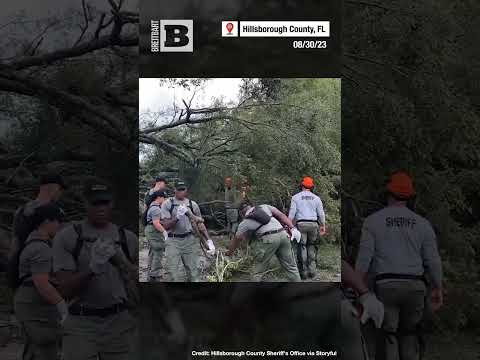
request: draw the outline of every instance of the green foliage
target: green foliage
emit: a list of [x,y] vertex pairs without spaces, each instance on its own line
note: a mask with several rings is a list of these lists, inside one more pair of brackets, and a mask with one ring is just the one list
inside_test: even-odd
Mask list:
[[473,1],[408,3],[404,1],[396,1],[381,8],[362,3],[349,2],[345,10],[344,76],[343,133],[342,185],[347,193],[361,199],[378,200],[390,172],[400,168],[408,170],[414,177],[418,195],[416,203],[416,210],[431,221],[436,232],[444,265],[447,306],[440,313],[440,318],[454,331],[477,325],[480,314],[478,306],[473,306],[472,296],[478,298],[480,281],[478,260],[480,229],[479,195],[480,139],[480,125],[478,108],[478,85],[479,49],[472,44],[473,32],[478,34],[480,14]]
[[[238,187],[246,181],[250,186],[249,197],[256,202],[274,204],[284,211],[288,211],[291,196],[297,191],[303,176],[313,176],[316,182],[316,190],[322,198],[326,209],[327,220],[331,227],[332,240],[339,235],[339,192],[341,169],[341,140],[340,79],[244,79],[241,86],[240,105],[232,110],[221,110],[214,114],[219,119],[196,125],[182,126],[161,132],[161,138],[189,153],[193,160],[189,163],[179,160],[176,154],[146,146],[142,148],[141,182],[149,183],[156,172],[169,168],[177,168],[181,176],[190,184],[192,197],[202,201],[223,199],[223,178],[231,175]],[[220,99],[213,99],[209,108],[221,108],[225,106]]]

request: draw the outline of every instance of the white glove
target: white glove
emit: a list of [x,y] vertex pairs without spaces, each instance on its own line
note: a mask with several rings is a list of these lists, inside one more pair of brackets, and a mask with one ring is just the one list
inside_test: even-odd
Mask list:
[[176,214],[176,218],[179,220],[181,220],[186,214],[188,210],[186,206],[182,205],[180,205],[177,210]]
[[300,231],[296,228],[295,227],[291,229],[291,237],[290,239],[291,241],[296,240],[298,244],[301,240],[301,235]]
[[89,266],[92,272],[96,274],[100,274],[105,272],[107,262],[116,254],[116,247],[112,239],[108,238],[98,238],[93,245],[91,249]]
[[207,249],[207,254],[210,255],[214,255],[215,253],[215,247],[213,242],[210,238],[209,240],[208,238],[207,245],[209,249],[208,251]]
[[373,293],[368,292],[359,297],[359,302],[363,305],[363,310],[362,314],[360,318],[361,323],[364,324],[368,319],[372,319],[375,324],[376,328],[380,328],[382,325],[384,317],[384,305],[377,298]]
[[168,232],[166,231],[163,232],[164,240],[167,241],[168,237]]
[[56,307],[58,312],[60,316],[60,323],[63,324],[69,314],[68,307],[65,301],[62,299],[58,304],[57,302]]

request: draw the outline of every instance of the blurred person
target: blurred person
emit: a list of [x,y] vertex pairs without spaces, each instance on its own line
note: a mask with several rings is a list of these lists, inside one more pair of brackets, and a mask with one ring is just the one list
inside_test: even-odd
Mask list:
[[131,336],[136,324],[130,313],[131,306],[127,284],[121,270],[114,259],[122,258],[133,266],[138,263],[138,239],[133,233],[112,223],[113,196],[110,185],[101,179],[89,178],[84,185],[84,194],[87,214],[85,219],[67,226],[55,236],[53,250],[53,263],[56,276],[65,294],[72,299],[69,308],[69,315],[64,323],[63,354],[65,360],[95,360],[99,358],[103,360],[131,360],[132,341]]
[[[286,272],[289,281],[301,281],[298,269],[292,248],[291,241],[300,241],[301,235],[289,218],[275,207],[268,205],[262,205],[254,207],[251,203],[244,201],[240,207],[240,213],[243,218],[239,225],[235,236],[231,242],[226,255],[231,256],[243,240],[244,241],[255,238],[251,243],[255,258],[255,264],[253,272],[253,281],[262,281],[263,275],[269,268],[271,260],[276,255],[282,267]],[[284,226],[291,232],[290,236]]]
[[59,207],[51,203],[35,207],[34,213],[30,215],[31,225],[33,230],[29,235],[18,254],[18,287],[15,292],[14,299],[14,307],[16,317],[20,323],[24,333],[25,341],[22,359],[27,360],[52,360],[57,359],[58,345],[61,334],[60,324],[64,322],[68,314],[67,304],[55,286],[55,281],[52,277],[52,241],[58,230],[63,219],[63,212]]
[[365,278],[369,275],[374,276],[376,297],[385,305],[385,317],[382,328],[384,335],[377,348],[383,350],[386,360],[410,359],[414,360],[419,358],[419,346],[417,329],[422,319],[427,291],[426,284],[426,275],[431,283],[432,289],[431,294],[432,310],[437,311],[443,304],[442,283],[442,265],[433,228],[428,221],[408,208],[407,203],[416,195],[411,177],[403,171],[393,173],[387,185],[387,207],[367,217],[363,225],[358,256],[356,262],[356,270]]
[[325,235],[326,231],[325,216],[322,200],[317,195],[313,193],[314,183],[313,178],[309,177],[304,177],[301,183],[301,191],[292,197],[289,213],[289,218],[298,229],[302,235],[301,240],[295,247],[296,257],[301,278],[303,279],[315,277],[317,272],[318,237]]

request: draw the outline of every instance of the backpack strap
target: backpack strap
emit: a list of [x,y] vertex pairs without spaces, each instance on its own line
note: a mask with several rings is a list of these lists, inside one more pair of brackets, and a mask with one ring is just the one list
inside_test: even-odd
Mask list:
[[77,264],[78,260],[82,248],[84,243],[84,239],[82,235],[83,233],[83,229],[81,223],[77,223],[73,225],[73,228],[77,235],[77,241],[74,249],[72,253],[74,259]]
[[[169,198],[170,202],[171,200],[171,205],[169,209],[170,214],[172,215],[173,210],[175,206],[177,206],[178,205],[174,203],[174,198]],[[194,213],[193,206],[193,202],[190,198],[189,200],[189,207],[192,213],[193,215]]]
[[120,227],[118,228],[119,238],[120,244],[123,252],[127,258],[130,263],[133,263],[133,260],[130,253],[128,246],[126,234],[126,231],[124,227]]

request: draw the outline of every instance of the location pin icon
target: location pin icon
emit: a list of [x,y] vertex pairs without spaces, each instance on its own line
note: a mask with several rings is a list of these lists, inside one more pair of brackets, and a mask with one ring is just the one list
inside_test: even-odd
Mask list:
[[229,33],[231,33],[234,27],[234,25],[230,22],[226,24],[226,27]]

